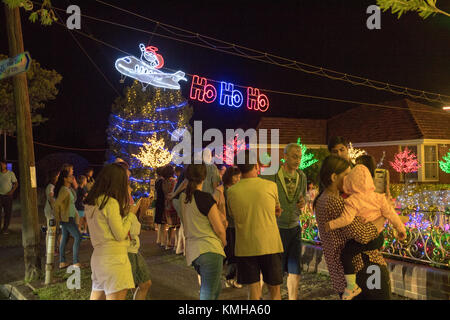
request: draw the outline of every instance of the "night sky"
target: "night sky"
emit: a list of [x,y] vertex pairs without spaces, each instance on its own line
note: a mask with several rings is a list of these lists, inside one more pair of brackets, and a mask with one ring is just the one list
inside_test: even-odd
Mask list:
[[[423,20],[415,13],[408,13],[399,20],[390,13],[382,13],[381,30],[367,30],[366,25],[366,8],[375,1],[180,1],[106,1],[153,19],[198,33],[295,60],[377,80],[428,91],[450,95],[450,18],[440,15]],[[63,76],[57,99],[48,103],[43,114],[51,120],[33,129],[34,141],[79,148],[106,148],[106,132],[111,106],[117,95],[73,40],[67,29],[57,24],[47,27],[28,22],[28,14],[22,10],[22,19],[25,49],[47,69],[54,69]],[[403,98],[398,95],[328,79],[187,44],[82,18],[81,31],[139,57],[139,42],[156,46],[164,57],[165,67],[245,86],[376,103]],[[263,115],[305,118],[327,118],[355,106],[348,104],[266,93],[270,100],[270,110]],[[247,110],[244,106],[236,110],[220,106],[217,102],[207,104],[190,101],[194,108],[193,120],[203,120],[204,127],[231,128],[256,126],[261,113]],[[54,6],[65,10],[70,4],[78,4],[84,14],[151,31],[155,30],[155,24],[105,6],[92,0],[86,1],[51,0]],[[125,55],[75,33],[75,36],[119,93],[132,82],[129,78],[124,84],[119,83],[120,75],[114,68],[114,60]],[[94,164],[101,164],[105,160],[103,152],[78,152]],[[36,160],[60,150],[35,146]],[[8,138],[8,159],[16,159],[15,139]],[[0,39],[0,52],[8,54],[6,33],[2,31]],[[183,95],[188,99],[191,80],[189,76],[187,82],[181,81]],[[450,1],[437,1],[442,10],[450,11]],[[4,13],[2,8],[0,23],[1,30],[5,30]],[[64,21],[69,15],[58,11]],[[442,106],[417,100],[438,107]]]

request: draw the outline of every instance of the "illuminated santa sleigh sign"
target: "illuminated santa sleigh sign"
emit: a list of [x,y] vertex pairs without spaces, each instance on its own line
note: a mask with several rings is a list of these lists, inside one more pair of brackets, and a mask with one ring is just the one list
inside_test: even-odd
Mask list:
[[[212,104],[217,99],[218,93],[216,87],[210,83],[207,82],[207,79],[194,75],[191,86],[190,95],[190,99]],[[241,107],[244,101],[244,97],[241,91],[235,89],[233,83],[221,82],[219,90],[219,104],[237,108]],[[247,87],[246,94],[246,105],[248,109],[265,112],[269,109],[269,100],[267,96],[263,94],[261,94],[259,89],[250,87]]]
[[181,80],[188,81],[185,77],[185,73],[181,71],[178,71],[174,73],[165,73],[157,69],[163,68],[164,60],[160,54],[157,54],[158,48],[150,46],[146,47],[142,44],[140,44],[141,56],[139,59],[133,56],[129,56],[118,59],[115,64],[116,69],[123,75],[137,80],[142,83],[144,91],[148,85],[151,85],[157,87],[172,89],[180,89],[179,81]]

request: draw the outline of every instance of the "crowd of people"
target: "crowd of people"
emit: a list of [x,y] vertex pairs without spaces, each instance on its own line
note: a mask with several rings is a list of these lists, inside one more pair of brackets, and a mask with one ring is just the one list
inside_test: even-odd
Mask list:
[[[387,218],[394,226],[400,241],[407,236],[403,222],[395,212],[388,193],[383,194],[375,192],[374,180],[375,164],[372,156],[359,157],[354,166],[349,158],[347,143],[342,137],[331,138],[328,148],[331,154],[321,164],[319,179],[319,192],[299,168],[302,155],[301,147],[295,143],[288,144],[284,150],[284,161],[276,175],[261,175],[260,165],[250,163],[250,151],[245,150],[244,162],[233,166],[217,166],[211,163],[211,154],[207,151],[203,153],[204,163],[175,167],[168,165],[157,169],[154,187],[154,221],[156,228],[156,243],[165,250],[184,255],[188,266],[192,266],[198,274],[201,300],[214,300],[220,297],[222,286],[237,288],[247,287],[249,300],[261,300],[263,285],[267,286],[271,299],[280,300],[284,275],[286,279],[289,300],[297,300],[301,278],[302,230],[299,221],[302,212],[315,214],[317,221],[325,259],[334,289],[343,300],[358,299],[390,299],[389,275],[380,250],[383,244],[382,232]],[[92,169],[88,169],[85,174],[74,178],[72,165],[66,164],[58,171],[51,171],[46,189],[45,215],[49,229],[54,219],[59,227],[59,268],[66,268],[66,246],[69,236],[73,237],[72,266],[81,267],[78,255],[81,239],[90,239],[94,249],[91,257],[92,283],[91,299],[125,299],[128,291],[133,290],[133,299],[146,300],[151,284],[149,269],[144,257],[139,253],[141,224],[136,214],[141,202],[135,203],[131,194],[129,166],[124,160],[117,159],[115,163],[104,166],[94,181]],[[17,186],[17,180],[1,161],[0,186],[1,205],[6,213],[3,230],[7,230],[11,211],[9,199]],[[380,287],[367,288],[368,268],[375,265],[381,269]]]

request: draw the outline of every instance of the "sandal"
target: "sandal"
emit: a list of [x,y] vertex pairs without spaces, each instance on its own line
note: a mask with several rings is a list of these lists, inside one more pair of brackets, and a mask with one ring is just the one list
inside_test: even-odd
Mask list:
[[60,263],[59,265],[59,269],[64,269],[70,266],[69,265],[68,263]]
[[361,288],[358,286],[353,289],[354,290],[350,290],[346,288],[345,289],[344,294],[342,296],[342,300],[351,300],[362,292]]

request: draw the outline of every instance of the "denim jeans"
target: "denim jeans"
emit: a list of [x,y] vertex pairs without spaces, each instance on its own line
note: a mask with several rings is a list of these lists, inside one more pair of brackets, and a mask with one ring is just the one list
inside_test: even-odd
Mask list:
[[195,269],[201,278],[200,300],[217,300],[221,291],[222,286],[221,282],[221,278],[223,265],[223,261],[224,257],[219,254],[208,252],[201,255],[196,259],[192,263]]
[[69,218],[69,222],[61,222],[62,230],[62,237],[60,245],[60,263],[64,263],[66,259],[65,258],[65,247],[67,243],[69,234],[70,233],[74,239],[73,248],[73,264],[79,263],[78,254],[81,239],[81,235],[78,229],[78,227],[75,223],[74,218]]
[[[9,227],[12,210],[13,197],[12,196],[4,195],[0,195],[0,228],[3,230],[8,230],[8,226]],[[2,226],[2,208],[4,212],[4,223],[2,228]]]

